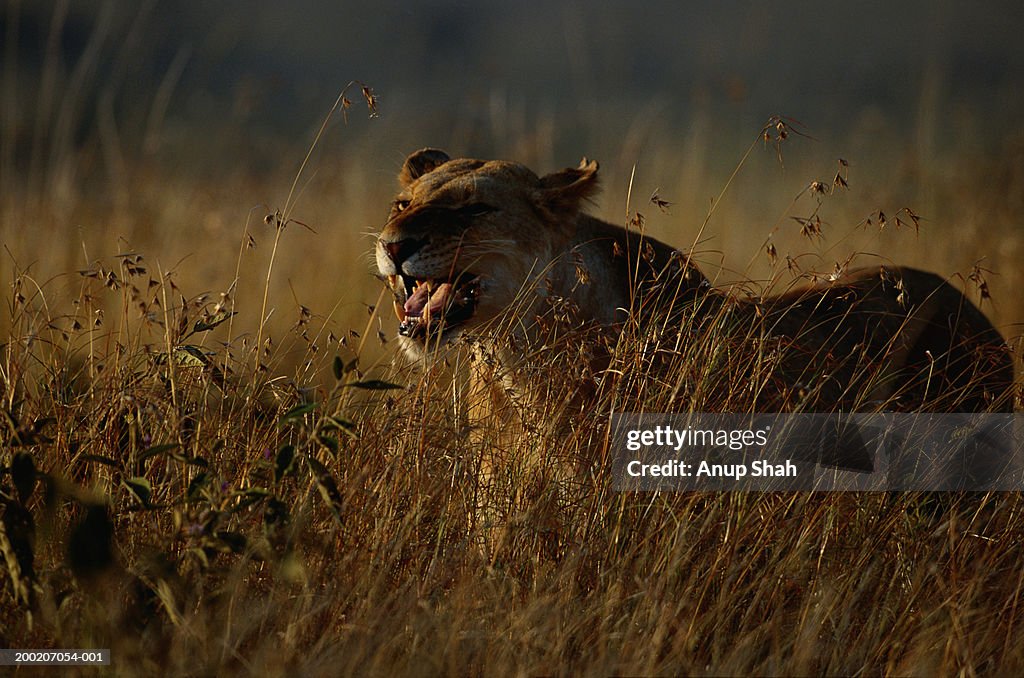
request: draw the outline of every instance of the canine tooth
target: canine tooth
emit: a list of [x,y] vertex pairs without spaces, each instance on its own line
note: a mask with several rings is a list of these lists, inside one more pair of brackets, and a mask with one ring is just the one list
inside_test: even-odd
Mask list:
[[396,275],[389,275],[388,278],[389,285],[393,288],[396,286],[398,276]]
[[404,306],[397,301],[393,301],[393,306],[395,313],[400,322],[404,322],[406,319],[406,314],[404,308]]

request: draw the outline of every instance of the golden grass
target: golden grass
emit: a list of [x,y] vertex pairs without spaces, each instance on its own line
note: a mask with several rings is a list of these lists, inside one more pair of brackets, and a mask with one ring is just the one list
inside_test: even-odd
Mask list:
[[[164,354],[158,337],[147,352],[144,329],[131,329],[107,354],[45,331],[36,341],[8,344],[4,374],[19,374],[17,384],[6,381],[5,461],[13,484],[4,486],[5,576],[2,642],[11,647],[110,647],[117,674],[236,673],[326,675],[342,673],[602,673],[827,674],[1018,670],[1022,666],[1020,549],[1024,518],[1018,495],[972,498],[935,515],[911,495],[633,494],[612,492],[600,471],[567,484],[559,469],[591,443],[581,425],[575,434],[543,430],[552,413],[537,412],[538,429],[504,450],[512,460],[545,451],[540,468],[508,468],[507,488],[479,484],[479,456],[490,452],[471,443],[449,382],[433,372],[389,371],[373,382],[351,365],[324,355],[315,368],[336,383],[330,393],[303,391],[224,354]],[[482,503],[496,501],[503,535],[485,550],[478,547],[491,526],[476,523]],[[167,326],[194,328],[173,308]]]
[[[230,173],[211,191],[201,181],[145,169],[121,178],[134,190],[116,209],[73,183],[74,201],[62,202],[47,190],[3,204],[10,281],[0,368],[2,422],[0,644],[6,647],[110,647],[115,674],[204,674],[333,675],[349,673],[690,674],[1016,673],[1024,670],[1021,550],[1024,508],[1017,494],[967,498],[936,513],[910,495],[629,494],[613,492],[601,468],[565,475],[564,466],[584,457],[604,424],[604,405],[565,428],[548,426],[562,411],[534,411],[523,435],[494,441],[499,450],[476,444],[464,416],[465,384],[442,365],[423,373],[390,361],[392,321],[376,314],[377,289],[361,257],[390,187],[357,166],[327,165],[279,207],[250,207],[286,181]],[[827,271],[849,251],[867,250],[852,240],[831,241],[830,221],[855,226],[879,209],[914,225],[903,204],[835,207],[807,181],[788,182],[781,202],[776,184],[752,160],[729,194],[765,198],[775,215],[751,229],[737,200],[722,202],[703,233],[725,233],[726,265],[751,277],[788,283],[792,267]],[[940,271],[961,271],[971,295],[986,280],[998,305],[987,309],[1003,326],[1022,317],[1013,249],[999,248],[977,272],[965,247],[985,229],[1005,234],[1018,213],[981,217],[995,190],[977,176],[973,200],[944,212],[965,231],[882,233],[877,249],[890,251],[893,237]],[[671,219],[644,205],[650,233],[683,243],[667,229],[680,215],[708,213],[703,199],[671,205]],[[622,386],[634,405],[658,403],[658,395],[632,391],[644,375],[640,351],[625,345],[618,356],[634,370]],[[509,465],[500,483],[480,483],[481,457],[498,451],[507,459],[541,459],[539,467]],[[721,396],[721,375],[704,364],[692,387]],[[53,252],[42,246],[77,223],[85,225]],[[607,193],[627,195],[626,167],[620,167]],[[672,170],[678,161],[668,152],[651,163]],[[43,226],[34,232],[16,226],[30,216]],[[219,202],[231,192],[241,196],[228,208]],[[857,172],[841,173],[855,187]]]

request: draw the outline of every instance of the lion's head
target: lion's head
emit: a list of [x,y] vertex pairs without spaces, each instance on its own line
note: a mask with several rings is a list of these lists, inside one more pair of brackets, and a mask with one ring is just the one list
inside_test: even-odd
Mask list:
[[597,191],[597,163],[585,160],[578,166],[540,177],[524,166],[513,162],[452,159],[443,151],[427,148],[408,156],[399,176],[401,188],[375,246],[376,266],[394,294],[394,308],[400,321],[399,336],[404,349],[415,359],[423,356],[426,347],[440,345],[497,317],[516,300],[529,280],[540,280],[545,269],[573,237],[581,202]]

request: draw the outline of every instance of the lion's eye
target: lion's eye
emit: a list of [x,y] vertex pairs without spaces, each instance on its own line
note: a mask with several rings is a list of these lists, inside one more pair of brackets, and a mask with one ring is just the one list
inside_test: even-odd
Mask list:
[[394,211],[399,212],[405,211],[410,205],[410,200],[399,199],[394,202]]

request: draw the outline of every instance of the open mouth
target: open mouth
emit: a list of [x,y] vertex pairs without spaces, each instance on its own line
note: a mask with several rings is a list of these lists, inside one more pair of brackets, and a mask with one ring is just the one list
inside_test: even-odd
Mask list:
[[436,335],[443,330],[449,330],[468,321],[475,312],[479,290],[480,277],[463,271],[447,279],[415,279],[404,274],[388,276],[388,281],[395,295],[394,310],[400,322],[399,335],[425,340]]

